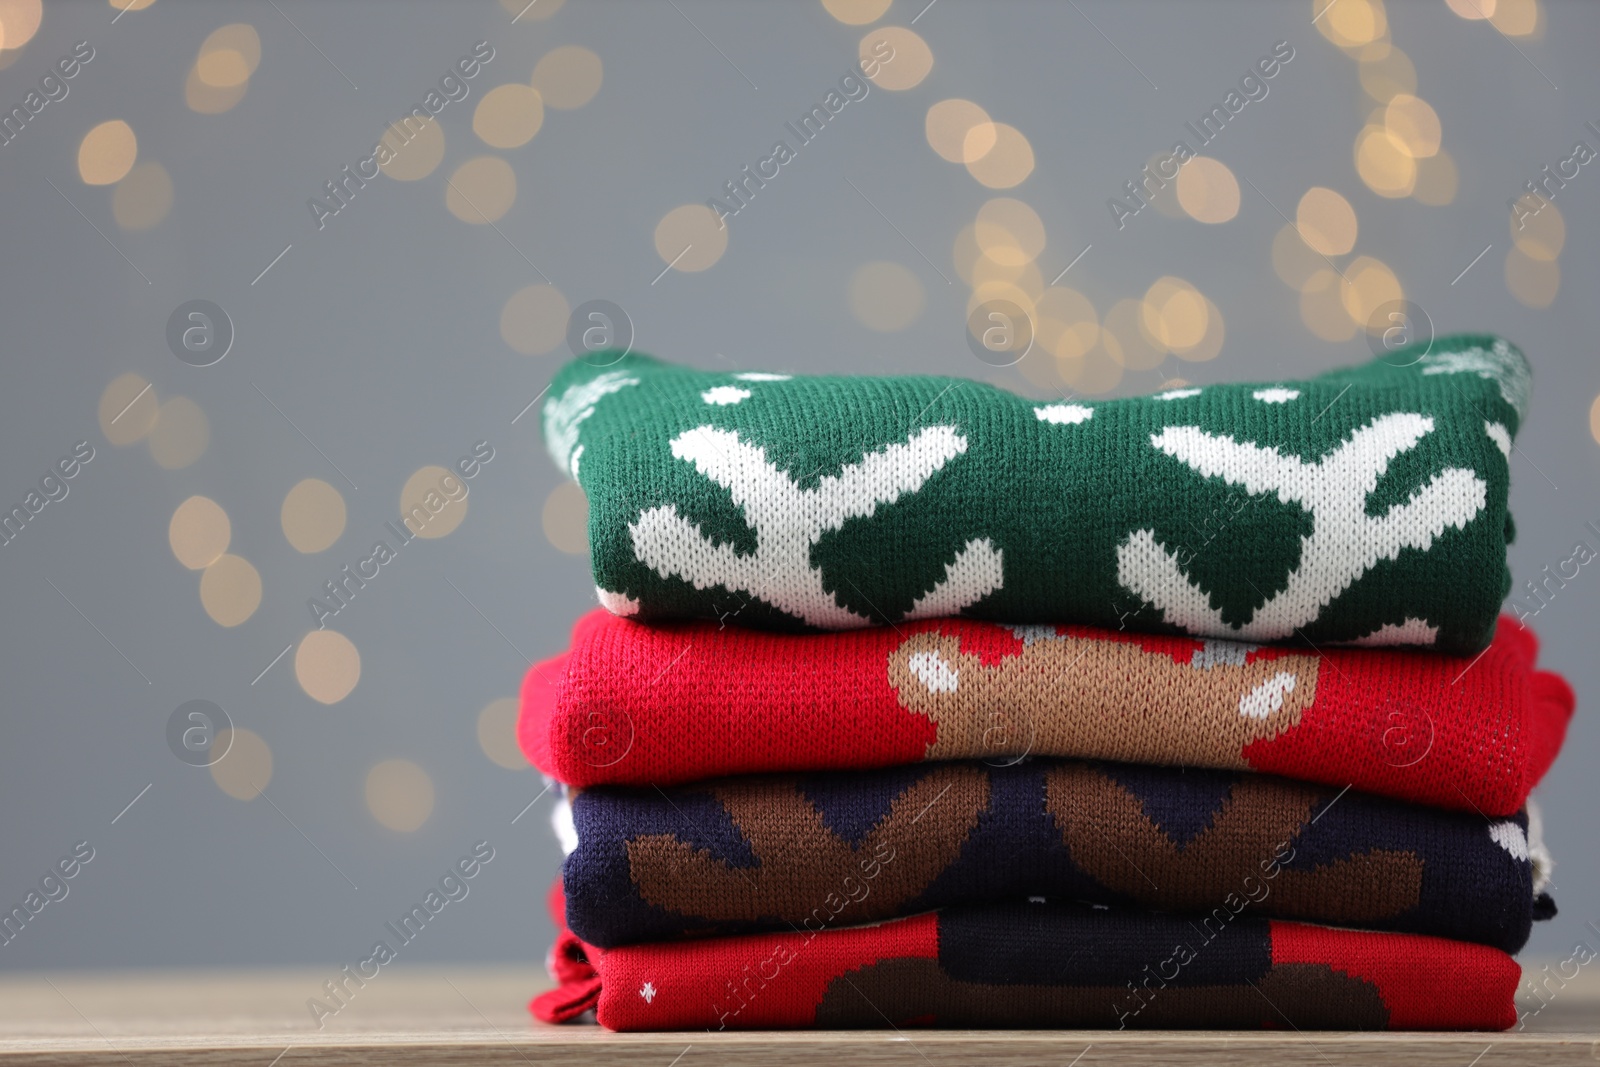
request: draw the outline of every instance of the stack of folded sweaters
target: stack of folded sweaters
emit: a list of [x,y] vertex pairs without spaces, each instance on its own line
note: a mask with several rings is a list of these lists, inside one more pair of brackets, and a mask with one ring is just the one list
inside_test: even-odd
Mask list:
[[1525,801],[1558,752],[1574,703],[1565,681],[1535,668],[1535,636],[1497,610],[1509,587],[1508,465],[1530,384],[1524,356],[1495,337],[1459,336],[1306,381],[1186,388],[1128,400],[1035,402],[971,380],[698,372],[619,352],[595,354],[559,372],[542,415],[551,455],[586,491],[593,570],[602,607],[578,621],[569,652],[532,668],[523,687],[520,739],[531,761],[566,787],[556,824],[568,857],[551,905],[562,932],[549,960],[559,987],[533,1000],[534,1014],[552,1022],[584,1014],[615,1030],[878,1026],[1496,1029],[1515,1023],[1516,952],[1550,913],[1547,856]]

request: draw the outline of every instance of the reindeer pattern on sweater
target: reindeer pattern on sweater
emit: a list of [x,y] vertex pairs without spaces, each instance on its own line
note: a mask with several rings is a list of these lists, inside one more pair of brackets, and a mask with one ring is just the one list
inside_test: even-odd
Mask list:
[[695,371],[634,354],[575,362],[557,375],[543,413],[552,458],[587,493],[596,595],[611,612],[647,620],[699,617],[774,628],[836,630],[958,614],[1005,621],[1070,622],[1243,641],[1425,646],[1469,655],[1487,645],[1508,581],[1508,464],[1527,403],[1529,371],[1522,353],[1495,337],[1461,335],[1304,381],[1194,387],[1143,397],[1041,404],[979,382],[927,377],[823,377]]

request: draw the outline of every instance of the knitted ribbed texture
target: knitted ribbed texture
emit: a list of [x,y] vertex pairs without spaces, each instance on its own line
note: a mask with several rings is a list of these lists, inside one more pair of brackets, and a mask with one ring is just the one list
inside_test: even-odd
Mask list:
[[1205,918],[1191,919],[1041,902],[957,907],[877,925],[596,949],[565,932],[552,953],[552,971],[562,986],[533,1000],[532,1011],[544,1021],[564,1021],[593,1008],[600,1023],[613,1030],[695,1030],[880,1027],[1042,1028],[1505,1029],[1516,1021],[1513,997],[1521,969],[1498,949],[1416,935],[1331,929],[1256,918],[1221,903]]
[[1457,336],[1305,381],[1183,388],[1144,398],[1035,402],[974,381],[928,377],[814,377],[697,371],[617,352],[596,353],[559,371],[543,408],[545,438],[559,467],[577,479],[587,495],[594,578],[607,608],[642,619],[698,617],[780,628],[848,629],[878,622],[961,614],[1011,622],[1071,622],[1249,640],[1423,645],[1465,654],[1485,647],[1510,580],[1506,564],[1508,462],[1526,407],[1530,371],[1520,351],[1491,336]]
[[947,759],[1007,760],[1027,755],[1095,758],[1137,763],[1255,770],[1496,817],[1516,813],[1557,752],[1573,707],[1573,692],[1560,677],[1533,669],[1538,645],[1533,633],[1506,617],[1491,647],[1475,660],[1419,651],[1297,649],[1055,626],[1008,626],[966,619],[933,620],[846,633],[780,634],[700,622],[646,626],[596,610],[577,622],[570,653],[535,666],[524,681],[520,735],[524,751],[538,767],[570,785],[663,785],[736,774],[868,768]]
[[752,776],[663,790],[604,787],[582,791],[571,802],[577,845],[563,866],[567,924],[584,942],[603,947],[684,937],[860,924],[953,905],[1049,897],[1201,915],[1233,896],[1250,899],[1252,915],[1450,937],[1517,951],[1527,940],[1535,902],[1526,816],[1492,821],[1264,775],[1032,759],[1002,768],[971,762],[807,776]]

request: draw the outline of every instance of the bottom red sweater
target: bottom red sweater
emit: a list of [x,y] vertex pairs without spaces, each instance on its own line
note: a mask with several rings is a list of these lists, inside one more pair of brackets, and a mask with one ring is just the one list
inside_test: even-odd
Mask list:
[[1521,968],[1498,949],[1418,935],[1343,930],[1255,918],[1220,907],[1209,916],[1193,919],[1065,903],[1027,902],[954,907],[875,925],[594,949],[563,930],[549,961],[559,987],[534,999],[530,1009],[543,1022],[568,1021],[593,1008],[601,1026],[620,1031],[887,1027],[1429,1030],[1506,1029],[1517,1020],[1513,999]]

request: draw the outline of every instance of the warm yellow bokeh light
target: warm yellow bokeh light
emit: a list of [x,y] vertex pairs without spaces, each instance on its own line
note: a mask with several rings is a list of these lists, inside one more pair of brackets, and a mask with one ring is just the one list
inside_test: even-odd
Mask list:
[[249,24],[235,23],[220,27],[211,33],[200,46],[195,66],[196,73],[205,84],[214,88],[232,88],[242,84],[256,71],[261,59],[261,43],[257,31]]
[[983,288],[992,282],[1004,282],[1025,292],[1031,300],[1036,300],[1044,291],[1045,283],[1037,263],[1027,262],[1013,265],[999,263],[985,255],[980,255],[973,266],[971,286],[975,289]]
[[260,604],[262,593],[261,578],[255,567],[240,556],[224,553],[204,569],[201,576],[199,594],[202,605],[208,616],[218,625],[230,628],[241,624],[252,616]]
[[861,39],[858,50],[859,58],[864,65],[869,64],[879,55],[892,55],[891,59],[878,63],[877,69],[870,79],[877,87],[893,91],[900,91],[915,87],[925,79],[933,66],[933,56],[930,48],[921,36],[907,27],[887,26],[872,30]]
[[1353,323],[1374,333],[1380,333],[1389,325],[1380,319],[1375,321],[1376,312],[1385,305],[1403,300],[1404,292],[1395,274],[1385,263],[1371,256],[1359,256],[1346,267],[1339,290],[1341,302]]
[[546,498],[541,511],[541,524],[547,540],[557,550],[570,555],[587,556],[589,551],[588,532],[588,507],[586,495],[576,482],[564,482],[556,487]]
[[209,768],[214,781],[223,792],[241,801],[249,801],[261,794],[270,782],[273,771],[273,757],[270,747],[257,733],[240,727],[220,729],[213,740],[213,748],[226,754]]
[[672,208],[660,221],[654,232],[654,246],[662,261],[673,269],[684,272],[696,272],[708,269],[720,259],[727,247],[728,230],[715,211],[703,204],[693,203]]
[[1100,335],[1101,344],[1096,345],[1082,357],[1057,359],[1057,367],[1063,382],[1079,392],[1090,395],[1104,395],[1120,385],[1125,367],[1107,351],[1106,342],[1116,345],[1118,341],[1110,331],[1103,329]]
[[479,156],[460,165],[448,180],[445,193],[446,205],[451,214],[465,222],[479,224],[497,221],[504,216],[516,199],[517,187],[515,173],[508,162],[497,156]]
[[381,140],[391,153],[386,160],[379,162],[379,169],[385,176],[402,181],[416,181],[431,175],[443,159],[445,148],[445,140],[441,125],[437,119],[409,115],[386,128]]
[[1005,283],[991,283],[974,291],[968,302],[966,323],[973,350],[981,355],[993,354],[1002,366],[1016,367],[1019,361],[1027,359],[1036,345],[1034,326],[1037,320],[1036,309],[1030,296]]
[[1508,289],[1515,299],[1527,307],[1538,309],[1548,308],[1559,293],[1561,274],[1559,263],[1553,259],[1543,260],[1530,257],[1523,252],[1520,247],[1512,247],[1507,256],[1505,266],[1505,278]]
[[980,288],[992,282],[1010,282],[1036,299],[1045,287],[1040,269],[1010,232],[997,227],[985,234],[991,245],[988,252],[978,247],[977,228],[975,224],[964,227],[958,234],[952,249],[952,260],[958,275],[973,289]]
[[984,255],[1002,265],[1019,267],[1036,259],[1046,246],[1046,230],[1037,212],[1029,205],[1015,198],[1000,197],[988,200],[979,210],[974,227],[975,242]]
[[225,510],[213,500],[196,494],[182,502],[175,510],[169,523],[169,544],[177,560],[184,566],[193,570],[203,570],[213,564],[226,552],[231,540],[231,522]]
[[865,263],[853,273],[848,286],[849,305],[857,321],[873,331],[888,333],[903,330],[916,320],[924,308],[925,296],[922,284],[914,273],[901,264],[887,261]]
[[1145,334],[1156,341],[1167,351],[1178,353],[1196,348],[1204,338],[1208,329],[1210,314],[1208,300],[1190,282],[1174,276],[1164,276],[1151,285],[1144,297],[1140,310]]
[[1355,163],[1358,174],[1372,191],[1387,198],[1399,198],[1411,195],[1415,187],[1417,176],[1417,161],[1399,137],[1382,125],[1370,124],[1360,131],[1355,142]]
[[1459,175],[1455,162],[1448,152],[1442,149],[1434,155],[1418,160],[1416,180],[1412,195],[1419,203],[1431,206],[1444,206],[1454,201],[1459,185]]
[[110,444],[121,447],[132,444],[144,438],[155,425],[159,416],[159,402],[155,391],[148,381],[135,373],[125,373],[112,380],[103,392],[97,410],[100,429]]
[[1407,54],[1385,40],[1368,46],[1362,50],[1358,72],[1358,76],[1363,89],[1371,98],[1380,103],[1386,103],[1398,94],[1411,94],[1417,90],[1417,77],[1414,65]]
[[1327,0],[1311,0],[1312,16],[1321,15],[1316,20],[1317,28],[1327,39],[1343,48],[1355,48],[1369,44],[1386,35],[1388,30],[1385,7],[1382,0],[1338,0],[1332,3]]
[[[1055,358],[1039,344],[1036,337],[1034,342],[1010,368],[1020,374],[1024,379],[1042,390],[1056,391],[1060,389],[1060,372]],[[991,376],[991,381],[1003,388],[1002,381]]]
[[1500,32],[1509,36],[1538,36],[1542,28],[1543,20],[1541,10],[1537,0],[1498,0],[1492,14],[1488,16],[1491,22]]
[[1519,206],[1536,207],[1537,211],[1519,211],[1511,213],[1510,232],[1515,248],[1532,260],[1551,261],[1559,257],[1565,242],[1566,230],[1563,217],[1556,205],[1549,201],[1540,202],[1530,197],[1523,200]]
[[1055,286],[1044,289],[1036,304],[1035,336],[1040,347],[1057,359],[1082,359],[1098,341],[1100,330],[1097,312],[1090,301],[1078,291],[1064,286]]
[[559,290],[549,284],[536,283],[527,286],[512,294],[502,309],[499,325],[502,338],[511,349],[525,355],[544,355],[556,350],[565,340],[570,310],[567,300]]
[[371,768],[365,781],[365,798],[368,809],[375,819],[386,828],[399,832],[411,832],[421,827],[431,814],[435,801],[434,787],[430,776],[418,765],[408,760],[396,759],[380,762]]
[[938,102],[928,109],[925,120],[925,134],[929,145],[941,158],[953,163],[969,163],[984,156],[994,147],[997,137],[995,124],[983,108],[969,100],[954,98]]
[[[1006,262],[1001,262],[980,251],[958,271],[970,287],[977,288],[994,281],[1019,282],[1028,273],[1038,274],[1038,267],[1030,261],[1023,259],[1017,251],[1013,249],[1006,253]],[[1044,288],[1041,282],[1032,287],[1037,290]],[[970,226],[963,231],[970,231]]]
[[442,538],[455,530],[466,517],[469,501],[467,483],[454,471],[438,465],[428,465],[419,469],[408,478],[400,493],[400,508],[402,520],[410,533],[424,539]]
[[228,88],[209,85],[201,78],[199,69],[197,65],[190,68],[184,84],[184,96],[186,105],[195,113],[211,115],[224,113],[238,104],[246,95],[249,85],[248,79]]
[[322,479],[306,478],[292,487],[286,495],[280,510],[280,522],[285,537],[296,551],[307,554],[321,552],[332,546],[344,532],[347,519],[346,503],[338,489]]
[[969,320],[969,330],[988,330],[988,316],[983,316],[976,322],[971,321],[974,312],[985,305],[993,305],[999,302],[1009,302],[1029,317],[1030,322],[1036,322],[1036,301],[1034,295],[1015,283],[1001,280],[983,283],[975,288],[967,300],[965,312]]
[[1303,195],[1299,202],[1296,213],[1296,225],[1300,237],[1311,249],[1325,256],[1344,255],[1351,251],[1357,238],[1358,224],[1354,210],[1348,201],[1338,192],[1322,186],[1313,186]]
[[[1176,198],[1176,173],[1170,170],[1172,158],[1168,151],[1157,151],[1150,156],[1142,173],[1150,176],[1154,180],[1146,181],[1142,176],[1138,185],[1140,194],[1157,213],[1167,218],[1180,219],[1188,217]],[[1172,173],[1172,178],[1163,178],[1163,173]],[[1158,187],[1157,182],[1163,183]]]
[[1462,18],[1470,20],[1477,20],[1486,19],[1494,15],[1497,5],[1497,0],[1444,0],[1450,10]]
[[875,21],[883,15],[891,5],[892,0],[822,0],[822,4],[827,12],[840,22],[849,25],[863,25]]
[[215,49],[208,52],[203,52],[196,62],[195,69],[196,76],[206,85],[217,88],[232,88],[245,83],[249,76],[249,67],[244,55],[233,49]]
[[1341,294],[1345,284],[1338,274],[1329,268],[1318,269],[1301,287],[1299,306],[1302,322],[1312,334],[1325,341],[1344,342],[1355,336],[1358,326],[1345,309]]
[[173,202],[173,185],[170,175],[160,163],[151,161],[137,164],[114,188],[112,201],[113,217],[120,228],[130,231],[147,230],[160,223],[169,212]]
[[81,179],[88,185],[110,185],[119,181],[129,173],[137,159],[137,138],[128,123],[119,119],[105,121],[91,128],[82,139],[78,153],[78,169]]
[[502,698],[491,702],[481,710],[477,719],[477,735],[480,746],[488,758],[498,766],[511,770],[523,770],[531,766],[518,743],[517,726],[520,704],[518,698]]
[[1192,218],[1203,223],[1216,224],[1227,222],[1237,216],[1241,198],[1239,185],[1231,169],[1219,160],[1211,157],[1198,156],[1181,165],[1176,182],[1176,193],[1179,205]]
[[603,63],[595,51],[573,44],[553,49],[539,60],[532,73],[531,84],[542,99],[544,106],[558,110],[572,110],[587,104],[598,93],[603,81]]
[[1285,224],[1275,234],[1271,248],[1271,261],[1275,273],[1284,284],[1297,291],[1302,290],[1317,272],[1328,268],[1327,260],[1306,244],[1294,224]]
[[1600,442],[1600,394],[1596,398],[1592,403],[1589,415],[1589,424],[1591,435],[1598,445]]
[[544,109],[540,93],[531,86],[518,83],[506,83],[488,91],[479,101],[474,111],[472,123],[474,132],[489,146],[502,149],[516,148],[528,143],[542,126]]
[[[1087,357],[1092,363],[1095,352],[1101,352],[1122,370],[1146,371],[1161,365],[1168,353],[1159,340],[1145,327],[1142,301],[1125,297],[1118,301],[1107,311],[1101,326],[1098,348],[1091,350]],[[1092,365],[1079,371],[1094,370]],[[1084,388],[1074,380],[1075,387]]]
[[20,49],[29,42],[38,30],[42,17],[42,0],[0,0],[0,48],[8,50]]
[[341,633],[328,629],[312,630],[302,639],[294,658],[294,669],[297,681],[308,696],[322,704],[331,705],[343,700],[358,684],[361,671],[360,655],[353,643]]
[[1202,362],[1215,358],[1221,352],[1225,339],[1225,323],[1220,309],[1210,300],[1206,298],[1206,327],[1204,335],[1192,346],[1175,349],[1173,354],[1179,359],[1189,362]]
[[1383,124],[1399,142],[1406,152],[1415,158],[1431,157],[1439,151],[1442,134],[1441,123],[1435,110],[1424,100],[1408,93],[1400,93],[1391,98],[1383,110]]
[[152,459],[163,468],[173,470],[185,468],[201,458],[209,443],[209,421],[198,405],[187,397],[178,396],[160,405],[155,422],[148,434],[147,442]]
[[[984,125],[969,129],[964,140],[962,153],[968,171],[974,179],[986,187],[996,189],[1012,188],[1024,181],[1034,171],[1035,159],[1031,144],[1022,132],[1009,124],[995,123],[992,127]],[[993,143],[988,150],[979,152],[978,147],[992,138]]]

